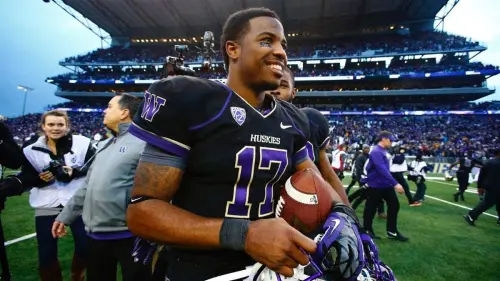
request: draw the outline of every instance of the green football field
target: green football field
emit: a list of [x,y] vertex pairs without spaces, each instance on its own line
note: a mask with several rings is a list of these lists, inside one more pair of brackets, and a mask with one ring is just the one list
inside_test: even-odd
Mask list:
[[[379,248],[381,256],[384,262],[390,265],[399,281],[430,280],[428,281],[452,280],[495,281],[500,279],[500,226],[496,224],[496,218],[483,214],[476,223],[476,227],[469,226],[461,216],[468,211],[463,207],[473,207],[478,201],[477,195],[472,193],[466,193],[465,202],[452,203],[452,194],[456,189],[455,182],[447,182],[439,180],[428,180],[427,185],[427,197],[424,204],[420,207],[408,207],[405,195],[400,195],[401,208],[399,214],[399,228],[402,233],[410,238],[409,242],[403,243],[385,239],[385,220],[376,218],[374,222],[375,232],[384,238],[375,241]],[[19,281],[23,280],[30,281],[38,280],[37,269],[37,260],[36,239],[32,237],[12,242],[12,240],[34,233],[34,214],[28,203],[28,193],[22,196],[8,199],[2,217],[6,239],[8,244],[7,248],[9,261],[14,280]],[[61,265],[64,271],[65,280],[69,280],[69,271],[72,253],[72,236],[62,238],[59,244],[59,253]],[[496,216],[496,210],[492,208],[486,212]],[[362,205],[357,210],[359,216],[362,216]],[[343,181],[346,185],[351,181],[347,176]],[[410,183],[411,188],[415,191],[415,185]]]

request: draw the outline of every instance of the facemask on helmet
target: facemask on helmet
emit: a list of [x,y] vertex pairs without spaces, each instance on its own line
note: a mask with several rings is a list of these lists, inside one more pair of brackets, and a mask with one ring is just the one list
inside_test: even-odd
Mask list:
[[390,267],[386,265],[379,259],[379,255],[378,250],[370,236],[366,234],[362,234],[360,239],[362,239],[366,257],[365,268],[370,274],[371,280],[382,281],[397,281]]

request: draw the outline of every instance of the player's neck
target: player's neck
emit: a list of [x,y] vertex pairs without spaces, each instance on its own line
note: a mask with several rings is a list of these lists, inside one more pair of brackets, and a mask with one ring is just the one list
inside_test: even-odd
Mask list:
[[265,93],[263,92],[257,94],[255,91],[243,85],[245,84],[241,82],[241,81],[233,76],[229,75],[228,76],[226,85],[238,95],[242,98],[253,107],[256,108],[260,108],[262,105],[265,97]]

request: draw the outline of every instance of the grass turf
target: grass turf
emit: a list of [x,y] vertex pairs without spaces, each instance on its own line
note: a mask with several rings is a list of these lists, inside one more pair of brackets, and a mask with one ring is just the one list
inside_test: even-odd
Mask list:
[[[463,220],[462,216],[467,210],[428,198],[421,207],[409,207],[404,195],[400,195],[399,230],[411,240],[405,243],[388,240],[385,236],[385,219],[375,219],[374,226],[376,233],[383,238],[375,241],[379,248],[381,256],[384,262],[391,266],[399,281],[481,280],[490,281],[500,280],[498,272],[498,263],[500,259],[500,226],[496,224],[496,219],[488,216],[482,215],[476,223],[477,227],[471,227]],[[25,195],[8,199],[2,217],[6,239],[8,241],[34,232],[34,214],[28,203],[29,193]],[[13,280],[20,281],[33,281],[38,280],[37,269],[38,262],[35,237],[10,245],[6,247]],[[427,194],[447,201],[452,202],[452,193],[456,192],[456,182],[447,182],[435,180],[427,182]],[[71,263],[73,239],[69,235],[59,240],[59,255],[64,274],[65,280],[69,280],[69,270]],[[472,208],[478,201],[477,195],[470,193],[466,193],[466,201],[457,203]],[[362,204],[357,211],[358,215],[362,217]],[[486,212],[496,215],[494,207]],[[351,180],[347,176],[343,182],[347,185]],[[410,182],[410,187],[415,191],[415,185]]]

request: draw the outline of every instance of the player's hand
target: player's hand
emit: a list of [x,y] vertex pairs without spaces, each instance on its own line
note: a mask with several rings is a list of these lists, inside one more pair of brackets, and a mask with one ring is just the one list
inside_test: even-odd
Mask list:
[[286,221],[281,218],[274,218],[272,219],[264,219],[251,222],[249,228],[246,238],[245,248],[245,252],[251,256],[254,260],[263,264],[272,270],[287,277],[293,277],[293,271],[299,264],[304,265],[309,264],[309,258],[305,252],[312,253],[316,251],[316,243],[289,225]]
[[57,221],[54,221],[52,228],[52,234],[54,238],[59,238],[65,236],[67,232],[65,226],[65,224],[61,222],[56,220]]
[[395,189],[397,193],[402,194],[404,193],[404,190],[402,186],[400,185],[402,184],[398,184],[394,186]]
[[41,179],[46,182],[50,182],[50,181],[54,180],[54,175],[49,171],[45,171],[47,172],[43,172],[39,174],[40,179]]
[[68,166],[64,166],[62,167],[66,172],[70,177],[71,177],[73,173],[73,168]]

